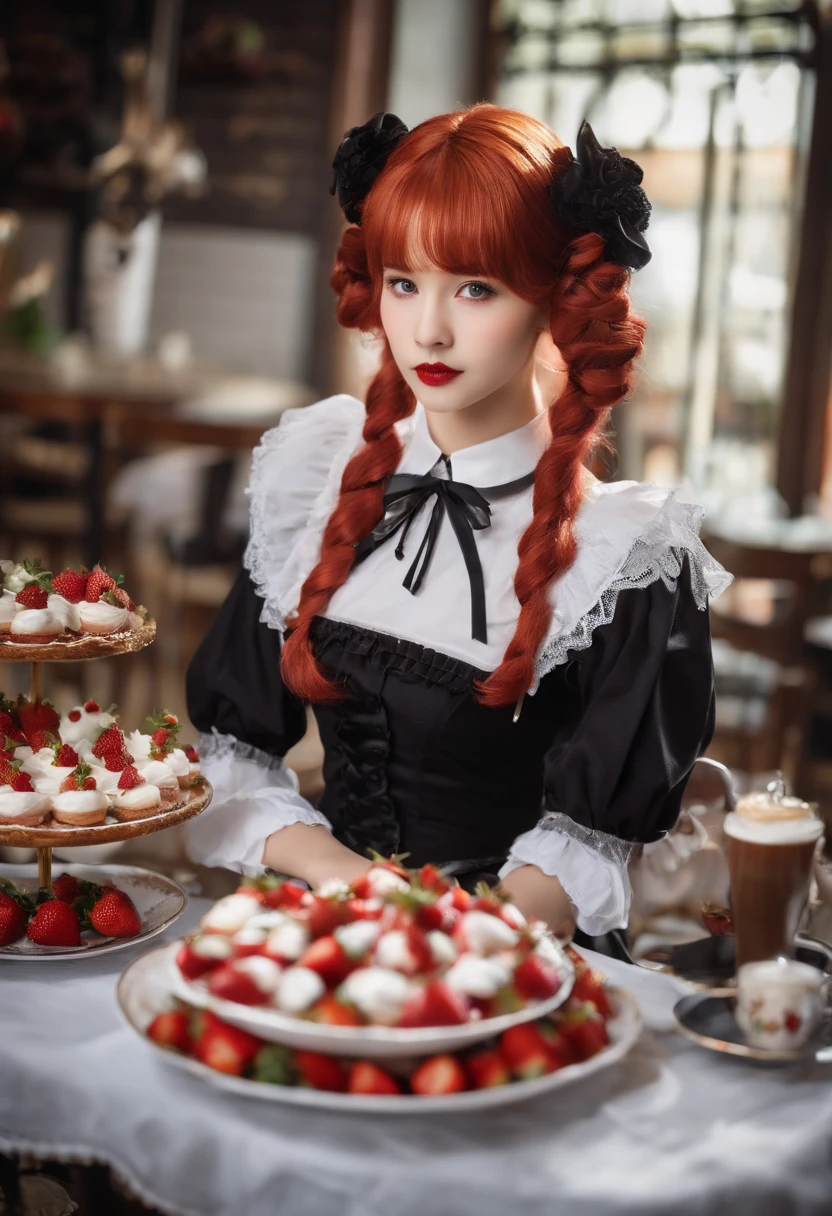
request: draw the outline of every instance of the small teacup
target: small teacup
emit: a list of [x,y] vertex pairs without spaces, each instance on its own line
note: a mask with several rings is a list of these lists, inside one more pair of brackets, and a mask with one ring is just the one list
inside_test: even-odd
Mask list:
[[737,974],[738,990],[735,1019],[752,1047],[782,1051],[798,1050],[807,1042],[819,1025],[822,1015],[822,991],[825,976],[811,965],[783,957],[747,963],[740,967]]

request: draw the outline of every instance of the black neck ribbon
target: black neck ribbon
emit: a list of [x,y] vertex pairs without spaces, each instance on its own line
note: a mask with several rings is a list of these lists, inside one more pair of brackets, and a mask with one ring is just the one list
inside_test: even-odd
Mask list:
[[528,488],[534,482],[534,471],[516,480],[499,486],[479,489],[464,483],[431,475],[393,474],[388,480],[384,494],[384,515],[372,532],[356,545],[356,565],[402,528],[402,532],[394,554],[398,560],[404,559],[404,545],[412,523],[425,503],[435,496],[436,500],[426,530],[414,559],[403,580],[403,586],[415,596],[423,583],[433,555],[442,520],[447,513],[461,549],[470,584],[472,639],[487,643],[485,592],[483,574],[474,532],[491,526],[491,500],[501,498]]

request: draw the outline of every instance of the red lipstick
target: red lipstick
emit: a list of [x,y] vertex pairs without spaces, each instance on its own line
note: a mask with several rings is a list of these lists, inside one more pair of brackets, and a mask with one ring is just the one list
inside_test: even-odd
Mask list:
[[424,384],[431,386],[441,386],[449,383],[463,372],[449,367],[440,362],[435,363],[424,363],[417,366],[413,369]]

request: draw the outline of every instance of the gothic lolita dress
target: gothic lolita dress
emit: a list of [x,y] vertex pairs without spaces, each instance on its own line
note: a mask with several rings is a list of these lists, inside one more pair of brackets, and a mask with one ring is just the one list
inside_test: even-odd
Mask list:
[[710,741],[715,710],[707,603],[731,581],[697,538],[702,509],[679,502],[668,488],[632,482],[601,484],[588,471],[576,525],[578,559],[552,588],[552,624],[538,654],[533,684],[517,706],[492,709],[477,702],[474,685],[497,667],[515,629],[519,607],[513,588],[518,542],[532,515],[532,473],[550,434],[546,414],[517,430],[444,457],[430,436],[423,407],[397,426],[404,454],[385,492],[385,518],[359,548],[353,572],[312,625],[317,660],[348,694],[337,704],[312,706],[324,746],[325,790],[316,809],[301,797],[283,758],[306,730],[306,707],[281,681],[279,662],[284,627],[297,605],[302,584],[318,559],[322,533],[337,499],[342,470],[361,442],[365,406],[351,397],[339,396],[287,414],[256,450],[251,481],[251,534],[244,569],[189,667],[188,713],[199,730],[202,768],[215,789],[212,804],[190,827],[190,852],[199,862],[261,873],[264,842],[272,832],[296,822],[325,826],[354,851],[409,852],[409,865],[438,862],[460,877],[508,872],[528,862],[559,878],[573,905],[579,929],[593,936],[626,925],[630,898],[627,863],[639,843],[659,840],[674,824],[690,768]]

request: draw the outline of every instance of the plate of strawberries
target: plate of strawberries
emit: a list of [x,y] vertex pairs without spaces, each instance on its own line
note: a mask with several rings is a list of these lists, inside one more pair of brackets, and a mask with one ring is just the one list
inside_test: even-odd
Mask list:
[[294,881],[271,878],[250,881],[212,906],[178,951],[171,972],[172,991],[187,1004],[211,1011],[226,1022],[263,1039],[298,1048],[349,1056],[359,1049],[372,1059],[461,1048],[552,1011],[566,1000],[574,983],[574,967],[564,950],[540,921],[528,922],[512,903],[483,884],[473,896],[447,879],[432,864],[408,871],[398,861],[377,859],[366,874],[350,885],[336,880],[310,892]]
[[170,995],[170,978],[180,946],[175,943],[136,958],[123,972],[118,985],[118,1002],[127,1024],[169,1062],[221,1091],[252,1098],[345,1112],[371,1114],[453,1113],[490,1108],[529,1099],[579,1081],[620,1061],[637,1040],[642,1020],[635,999],[623,989],[609,988],[576,951],[566,948],[576,978],[572,993],[557,1009],[534,1020],[518,1023],[466,1047],[379,1059],[357,1047],[350,1055],[321,1052],[264,1039],[221,1018],[211,1010],[192,1007]]
[[36,961],[84,957],[106,953],[148,940],[168,927],[187,907],[187,896],[175,882],[161,874],[126,865],[89,866],[68,864],[53,879],[51,890],[38,889],[37,867],[28,865],[0,865],[0,958]]

